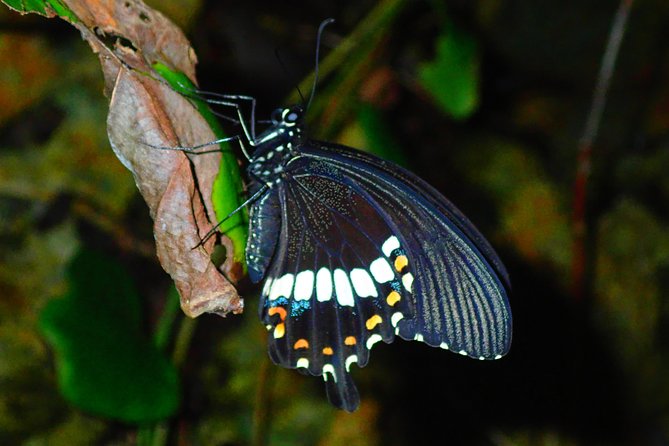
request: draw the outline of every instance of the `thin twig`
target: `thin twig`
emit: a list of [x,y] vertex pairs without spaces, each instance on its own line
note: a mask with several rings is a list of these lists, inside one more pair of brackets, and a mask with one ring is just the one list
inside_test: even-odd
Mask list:
[[268,442],[271,419],[270,413],[271,413],[272,394],[271,390],[274,383],[274,376],[277,368],[272,364],[266,355],[260,366],[257,391],[256,392],[255,405],[253,417],[253,423],[251,443],[252,446],[266,446]]
[[591,170],[593,146],[598,134],[605,105],[620,47],[626,28],[630,11],[634,0],[621,0],[611,26],[606,48],[602,60],[590,108],[583,133],[579,141],[572,213],[573,246],[572,273],[572,288],[574,297],[578,300],[582,299],[585,293],[584,285],[587,261],[585,245],[586,239],[586,215],[588,182]]

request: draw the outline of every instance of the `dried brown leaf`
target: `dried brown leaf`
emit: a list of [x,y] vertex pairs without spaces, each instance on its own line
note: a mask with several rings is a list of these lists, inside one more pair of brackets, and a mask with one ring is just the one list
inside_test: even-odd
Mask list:
[[[183,152],[157,150],[146,145],[169,147],[193,145],[217,139],[208,125],[191,103],[157,78],[152,68],[152,63],[159,62],[187,75],[194,82],[196,56],[182,32],[161,14],[137,0],[63,0],[82,22],[75,24],[94,51],[99,55],[105,79],[106,91],[111,98],[108,119],[108,135],[116,155],[132,173],[154,220],[154,232],[158,257],[164,269],[172,276],[180,293],[182,310],[189,316],[195,317],[205,312],[212,312],[224,315],[229,312],[242,312],[243,304],[234,287],[209,259],[215,242],[213,237],[199,247],[200,240],[216,220],[211,201],[212,186],[218,172],[220,154],[187,157]],[[231,241],[222,236],[222,242],[232,254]],[[224,266],[229,270],[236,268],[230,257]]]

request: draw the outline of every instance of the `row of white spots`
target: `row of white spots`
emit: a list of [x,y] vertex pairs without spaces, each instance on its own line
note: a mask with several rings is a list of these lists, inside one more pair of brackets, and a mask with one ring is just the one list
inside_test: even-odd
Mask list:
[[[446,350],[450,350],[450,348],[448,344],[444,342],[443,341],[440,345],[441,348]],[[458,353],[464,356],[468,356],[470,354],[464,350],[460,350]],[[494,357],[495,361],[503,357],[499,354]],[[487,359],[483,356],[481,356],[477,359],[482,360],[483,360]]]
[[[292,292],[295,300],[307,300],[311,298],[315,287],[317,300],[322,302],[330,300],[334,290],[336,292],[338,303],[343,306],[354,306],[353,291],[360,297],[378,297],[377,288],[372,279],[381,284],[389,282],[395,278],[395,274],[390,264],[386,258],[380,257],[371,262],[369,269],[372,275],[366,270],[361,268],[354,268],[348,275],[343,269],[337,268],[332,272],[326,267],[320,268],[316,274],[311,270],[304,270],[295,275],[288,273],[277,279],[267,278],[262,292],[272,300],[282,297],[290,297]],[[395,236],[391,236],[382,244],[382,250],[386,256],[390,256],[394,250],[400,247],[399,241]],[[402,276],[402,282],[406,290],[411,291],[414,278],[410,272]]]
[[354,299],[353,290],[360,297],[377,297],[378,293],[371,276],[366,270],[359,268],[353,269],[348,275],[343,269],[337,268],[332,272],[327,268],[322,268],[315,274],[310,270],[301,271],[297,275],[286,274],[277,279],[268,278],[263,289],[263,294],[268,295],[270,300],[291,296],[291,292],[294,299],[299,300],[307,300],[311,298],[315,287],[317,300],[323,302],[332,299],[335,290],[337,301],[341,306],[354,306]]
[[[323,364],[322,373],[324,381],[328,381],[328,373],[332,376],[335,382],[337,381],[335,370],[333,364],[329,363]],[[350,372],[350,367],[353,363],[357,363],[358,359],[357,355],[351,355],[346,358],[345,363],[346,372]],[[296,363],[296,368],[309,368],[309,360],[306,358],[299,358]]]

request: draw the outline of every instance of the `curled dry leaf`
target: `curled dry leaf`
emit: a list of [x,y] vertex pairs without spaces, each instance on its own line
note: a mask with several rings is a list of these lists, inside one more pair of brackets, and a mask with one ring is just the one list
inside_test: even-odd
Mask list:
[[[195,317],[207,311],[223,315],[229,312],[242,312],[243,304],[234,287],[209,259],[215,242],[213,237],[199,247],[200,240],[216,220],[211,201],[211,190],[220,166],[220,153],[195,156],[176,151],[157,150],[141,143],[164,147],[191,146],[217,139],[205,120],[191,103],[153,75],[152,63],[158,62],[186,75],[194,82],[196,56],[182,32],[166,18],[137,0],[62,0],[80,21],[74,24],[100,58],[105,79],[106,92],[111,98],[108,119],[108,135],[116,155],[132,173],[153,217],[157,254],[164,269],[172,276],[180,293],[182,310],[189,316]],[[220,242],[227,248],[228,258],[221,269],[234,280],[238,279],[232,273],[241,269],[233,263],[231,241],[223,236]]]

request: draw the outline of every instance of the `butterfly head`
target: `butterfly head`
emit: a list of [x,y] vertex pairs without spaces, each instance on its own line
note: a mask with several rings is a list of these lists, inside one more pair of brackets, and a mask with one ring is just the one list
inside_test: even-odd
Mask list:
[[299,128],[303,125],[305,112],[303,107],[300,105],[294,105],[292,106],[283,108],[279,108],[274,111],[272,115],[272,122],[274,126],[293,127]]
[[271,116],[271,125],[259,136],[255,142],[256,148],[254,155],[264,155],[264,152],[275,150],[281,147],[289,152],[295,147],[300,144],[305,125],[304,123],[305,109],[300,105],[294,105],[289,107],[279,108],[274,111]]
[[303,107],[298,105],[280,108],[273,112],[271,126],[261,134],[255,142],[255,149],[248,169],[254,178],[261,179],[268,185],[276,182],[288,161],[293,157],[295,152],[302,143],[304,130],[304,118],[305,112]]

